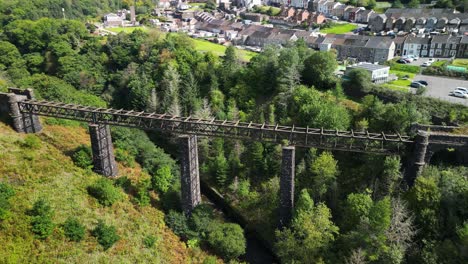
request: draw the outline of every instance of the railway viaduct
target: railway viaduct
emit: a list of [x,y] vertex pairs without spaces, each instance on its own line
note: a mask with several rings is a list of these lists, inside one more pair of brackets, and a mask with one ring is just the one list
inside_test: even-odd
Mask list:
[[220,137],[282,144],[286,141],[289,145],[283,147],[280,177],[279,225],[282,226],[288,223],[291,218],[294,207],[294,191],[295,147],[312,147],[320,149],[390,155],[407,155],[407,164],[404,175],[408,185],[412,186],[415,180],[434,153],[442,149],[452,148],[456,150],[461,163],[468,166],[468,135],[454,135],[454,127],[413,125],[413,137],[398,134],[374,133],[358,131],[341,131],[316,128],[260,124],[214,119],[210,120],[153,113],[92,107],[65,103],[35,100],[32,89],[22,90],[10,87],[7,93],[0,93],[0,113],[6,113],[14,129],[21,133],[36,133],[43,130],[38,116],[44,116],[88,122],[95,172],[107,177],[115,177],[118,173],[109,126],[113,125],[169,132],[179,135],[180,153],[182,205],[184,212],[189,213],[201,202],[197,140],[197,136]]

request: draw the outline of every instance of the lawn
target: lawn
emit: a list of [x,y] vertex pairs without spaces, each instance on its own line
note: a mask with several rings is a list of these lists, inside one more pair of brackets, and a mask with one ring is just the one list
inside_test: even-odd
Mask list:
[[352,24],[346,23],[342,23],[338,24],[339,23],[335,24],[329,28],[321,29],[320,30],[321,33],[338,34],[342,34],[350,32],[357,28],[359,26]]
[[192,7],[186,11],[192,11],[203,10],[204,6],[205,8],[206,3],[190,3],[189,5]]
[[455,59],[452,63],[451,65],[455,66],[468,68],[468,59]]
[[146,27],[114,27],[110,28],[107,28],[105,29],[116,33],[124,32],[126,33],[130,33],[138,29],[139,29],[146,32],[146,31],[150,30]]
[[[202,52],[206,52],[210,51],[219,56],[224,56],[226,49],[226,47],[222,45],[213,43],[205,40],[197,39],[193,39],[193,40],[195,44],[195,49],[198,51]],[[242,61],[250,61],[251,58],[257,54],[254,52],[243,50],[238,50],[238,53]]]
[[[382,87],[385,87],[393,90],[405,92],[409,92],[409,86],[416,74],[404,71],[390,70],[390,74],[396,75],[399,79],[382,85]],[[404,80],[405,79],[401,79],[405,76],[408,76],[408,79]]]

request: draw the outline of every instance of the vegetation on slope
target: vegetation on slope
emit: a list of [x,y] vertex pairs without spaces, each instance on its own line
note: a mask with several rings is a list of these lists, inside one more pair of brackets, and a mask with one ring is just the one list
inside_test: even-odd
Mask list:
[[[200,262],[206,257],[201,251],[189,249],[164,224],[164,215],[156,206],[140,206],[132,203],[131,195],[118,190],[123,198],[111,206],[101,206],[95,198],[88,195],[87,188],[102,177],[88,170],[76,167],[66,154],[70,153],[81,144],[89,145],[89,136],[84,128],[46,125],[43,132],[37,135],[26,135],[18,134],[4,124],[0,122],[0,182],[12,186],[16,194],[10,198],[11,207],[9,217],[0,222],[0,262],[5,263],[31,262],[40,263],[54,261],[71,263],[94,262],[140,263],[145,262],[171,263]],[[28,212],[36,201],[41,199],[47,200],[53,212],[51,219],[54,224],[51,235],[41,241],[31,230],[32,217]],[[98,239],[94,238],[91,231],[97,226],[98,221],[114,227],[120,239],[106,251],[98,244]],[[63,226],[73,215],[86,229],[83,240],[77,242],[67,239],[70,229]],[[133,169],[119,165],[121,176],[130,178],[133,184],[150,177],[144,172],[136,165]],[[158,201],[157,195],[153,195],[153,205]],[[148,238],[155,241],[148,246]]]

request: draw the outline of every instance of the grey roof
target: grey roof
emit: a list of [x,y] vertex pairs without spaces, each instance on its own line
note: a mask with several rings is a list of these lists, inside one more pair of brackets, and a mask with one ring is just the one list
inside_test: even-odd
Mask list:
[[409,36],[405,41],[405,43],[416,44],[428,44],[430,40],[429,38],[425,38]]
[[464,36],[463,36],[460,43],[463,44],[468,44],[468,36],[466,35]]
[[362,64],[352,65],[354,66],[349,66],[349,68],[356,68],[368,70],[372,71],[382,69],[388,69],[391,67],[384,65],[379,65],[368,63],[360,63]]
[[363,10],[361,13],[361,15],[366,16],[373,13],[375,12],[372,10]]
[[384,37],[373,37],[369,39],[366,44],[365,47],[369,48],[382,49],[389,49],[393,41],[392,39]]
[[451,37],[448,35],[437,35],[432,37],[431,43],[447,43],[449,38]]
[[461,42],[461,38],[463,37],[459,37],[453,36],[449,38],[447,42],[448,43],[457,44]]

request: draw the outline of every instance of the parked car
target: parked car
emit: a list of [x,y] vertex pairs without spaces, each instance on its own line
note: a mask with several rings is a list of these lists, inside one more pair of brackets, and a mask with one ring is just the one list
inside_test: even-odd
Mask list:
[[407,58],[415,60],[415,61],[419,59],[419,57],[414,55],[408,55]]
[[429,57],[428,62],[432,63],[436,61],[435,60],[434,58],[430,58]]
[[459,91],[463,93],[468,94],[468,88],[462,87],[458,87],[453,91]]
[[409,62],[413,62],[415,60],[413,58],[409,57],[402,57],[402,59]]
[[410,87],[417,88],[422,88],[427,87],[423,84],[418,82],[412,82],[410,85]]
[[426,86],[428,85],[428,82],[423,80],[416,80],[418,81],[414,81],[420,83]]
[[336,16],[332,16],[332,19],[334,20],[338,20],[340,19]]
[[468,98],[468,94],[466,94],[460,91],[456,91],[456,90],[451,92],[448,94],[455,97],[464,98],[466,98],[464,99]]
[[424,62],[421,66],[426,67],[428,67],[432,65],[432,62],[426,61],[428,62]]
[[403,59],[400,59],[396,61],[399,63],[404,64],[408,64],[409,62]]
[[403,80],[408,80],[409,79],[409,75],[405,75],[400,78]]

